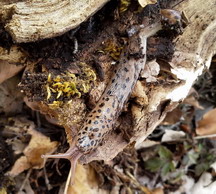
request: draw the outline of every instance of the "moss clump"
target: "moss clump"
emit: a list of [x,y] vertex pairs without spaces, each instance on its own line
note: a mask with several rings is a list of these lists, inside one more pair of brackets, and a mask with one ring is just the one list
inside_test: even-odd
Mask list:
[[70,102],[72,97],[76,97],[79,98],[84,94],[89,92],[93,83],[96,79],[96,75],[94,71],[84,63],[80,63],[77,65],[81,68],[79,74],[72,73],[68,72],[63,73],[60,75],[52,75],[50,72],[47,77],[47,85],[46,83],[45,88],[47,95],[47,99],[46,99],[48,103],[51,107],[57,107],[61,106],[63,102],[71,103]]
[[120,57],[121,53],[123,49],[123,47],[118,45],[115,41],[111,40],[109,40],[105,42],[102,49],[98,51],[109,54],[110,57],[116,61],[118,61]]
[[127,11],[127,10],[131,3],[131,0],[122,0],[120,1],[120,5],[119,9],[120,13],[122,13],[126,11]]

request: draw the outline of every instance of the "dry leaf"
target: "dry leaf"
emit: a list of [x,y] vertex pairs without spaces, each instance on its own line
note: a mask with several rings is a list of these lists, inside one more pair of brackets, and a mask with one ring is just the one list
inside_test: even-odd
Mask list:
[[193,96],[188,96],[183,102],[184,104],[188,104],[193,106],[198,109],[204,109],[199,103],[197,99]]
[[196,133],[199,135],[207,135],[216,134],[216,109],[213,109],[208,112],[203,116],[202,120],[198,121],[198,127],[196,129]]
[[152,194],[164,194],[164,192],[162,188],[157,188],[152,190]]
[[[27,126],[27,133],[31,135],[31,139],[28,145],[24,150],[23,152],[24,156],[20,157],[15,163],[10,172],[9,170],[9,175],[14,176],[16,176],[25,170],[29,169],[30,168],[36,168],[34,169],[42,168],[44,165],[44,159],[41,158],[41,155],[48,153],[53,153],[56,148],[58,143],[53,141],[52,143],[50,140],[51,139],[47,137],[35,130],[35,126],[33,122],[26,120],[24,121],[27,123],[23,123],[23,127],[26,128]],[[14,128],[15,130],[19,130],[18,128]]]
[[154,146],[159,144],[159,142],[154,141],[147,139],[146,140],[142,142],[139,144],[135,145],[135,149],[138,150],[144,148],[146,148]]
[[161,140],[161,142],[163,142],[176,141],[180,140],[185,137],[186,134],[182,131],[165,130],[165,132]]
[[94,194],[108,194],[108,192],[104,190],[98,188],[97,176],[96,178],[95,175],[95,174],[93,169],[88,166],[85,166],[78,164],[76,169],[74,186],[68,185],[67,193],[70,194],[79,194],[83,193]]
[[181,109],[178,107],[176,108],[172,111],[167,113],[167,114],[165,118],[162,123],[162,125],[171,125],[175,124],[180,121],[180,117],[181,118],[183,114]]
[[138,0],[139,4],[143,7],[144,7],[149,4],[154,4],[158,1],[156,0]]
[[144,69],[141,73],[141,77],[144,78],[146,78],[146,82],[155,82],[157,81],[156,77],[159,73],[160,71],[160,67],[158,63],[157,64],[156,60],[152,60],[154,61],[151,61],[147,63],[146,64]]
[[211,174],[211,173],[206,172],[204,173],[203,173],[199,180],[193,187],[194,188],[192,188],[190,193],[193,194],[215,194],[216,192],[216,181],[211,180],[213,179],[213,178]]

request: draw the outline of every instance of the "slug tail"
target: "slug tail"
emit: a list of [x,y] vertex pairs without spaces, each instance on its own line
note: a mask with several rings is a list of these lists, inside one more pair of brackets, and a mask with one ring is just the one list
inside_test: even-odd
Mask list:
[[71,184],[72,186],[74,182],[74,178],[76,166],[78,160],[83,154],[76,146],[74,147],[72,147],[68,149],[66,153],[62,154],[50,155],[43,155],[40,157],[45,158],[57,158],[68,159],[70,161],[71,165],[71,170],[70,168],[71,172]]

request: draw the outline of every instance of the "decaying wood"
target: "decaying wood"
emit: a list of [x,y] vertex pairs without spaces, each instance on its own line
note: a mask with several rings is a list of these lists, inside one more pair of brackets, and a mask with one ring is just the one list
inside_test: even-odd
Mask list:
[[65,33],[65,32],[78,26],[82,22],[84,21],[93,14],[105,4],[109,0],[79,0],[81,1],[67,0],[60,1],[56,0],[46,1],[41,0],[37,1],[24,1],[20,2],[14,1],[14,4],[10,1],[7,2],[2,0],[0,2],[0,22],[5,23],[5,28],[11,35],[14,41],[19,43],[22,42],[28,42],[40,40],[46,38],[50,38]]
[[127,142],[123,137],[123,135],[113,133],[105,144],[97,149],[95,152],[82,158],[82,162],[87,163],[93,160],[111,160],[129,144],[129,143],[136,142],[136,146],[146,138],[164,118],[167,112],[168,112],[175,108],[178,103],[186,97],[192,85],[199,75],[201,75],[204,70],[209,67],[212,56],[216,53],[216,33],[215,35],[216,27],[216,22],[215,13],[216,9],[215,5],[215,1],[209,0],[189,1],[184,1],[174,8],[180,11],[184,11],[189,21],[189,25],[185,29],[184,33],[175,40],[176,46],[174,55],[170,63],[172,74],[176,76],[177,78],[176,82],[162,84],[150,89],[147,85],[143,84],[142,89],[147,96],[148,103],[145,107],[132,104],[132,110],[134,127],[133,128],[133,137]]

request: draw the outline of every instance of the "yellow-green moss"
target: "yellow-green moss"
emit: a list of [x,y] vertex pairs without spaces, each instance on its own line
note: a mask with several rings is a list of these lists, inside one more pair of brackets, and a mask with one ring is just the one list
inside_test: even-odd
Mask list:
[[102,49],[98,51],[104,53],[108,53],[111,58],[117,61],[119,60],[123,47],[118,45],[117,43],[112,40],[109,40],[105,42]]
[[75,97],[80,98],[83,94],[88,93],[91,88],[93,83],[96,79],[96,75],[94,71],[88,66],[84,63],[79,63],[78,65],[80,68],[81,72],[78,74],[76,74],[68,72],[63,73],[60,75],[55,75],[55,76],[50,73],[48,74],[46,87],[45,85],[47,95],[46,99],[49,105],[50,106],[54,108],[57,107],[61,106],[63,102],[65,102],[70,103],[71,99]]
[[120,1],[120,5],[119,9],[120,13],[122,13],[126,11],[130,5],[131,4],[131,0],[122,0]]

